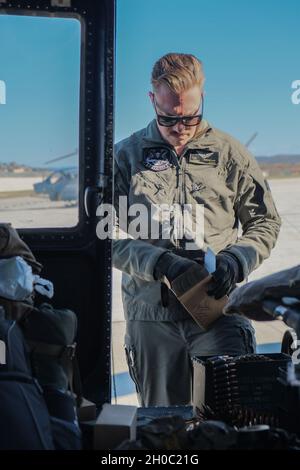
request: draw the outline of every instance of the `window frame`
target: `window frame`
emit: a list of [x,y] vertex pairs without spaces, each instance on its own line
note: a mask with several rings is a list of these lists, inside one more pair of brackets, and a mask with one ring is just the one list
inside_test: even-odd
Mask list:
[[103,8],[103,15],[99,15],[99,11],[91,0],[84,1],[76,0],[69,1],[70,6],[58,6],[53,4],[58,3],[53,0],[30,1],[0,0],[0,15],[29,16],[63,18],[73,18],[79,20],[81,27],[79,111],[79,124],[78,161],[79,179],[78,222],[74,227],[24,228],[18,229],[21,235],[25,236],[26,240],[39,246],[59,242],[61,246],[82,245],[94,236],[97,219],[96,210],[100,202],[110,203],[112,199],[112,153],[113,131],[113,87],[114,55],[113,49],[114,41],[113,31],[107,31],[102,27],[110,12]]

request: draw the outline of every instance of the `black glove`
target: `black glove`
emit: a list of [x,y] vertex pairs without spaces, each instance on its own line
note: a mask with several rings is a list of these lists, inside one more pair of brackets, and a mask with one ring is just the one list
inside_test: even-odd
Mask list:
[[[187,290],[192,287],[198,282],[203,279],[203,268],[199,262],[188,258],[184,258],[183,256],[179,256],[174,253],[170,251],[167,251],[159,257],[155,267],[153,275],[155,279],[164,283],[170,288],[171,283],[179,276],[187,272],[186,277],[181,281],[183,290]],[[196,268],[191,270],[190,268]]]
[[166,279],[170,283],[176,278],[183,273],[196,264],[196,262],[192,260],[175,254],[169,251],[165,251],[159,258],[155,266],[153,275],[156,280],[159,280],[164,283]]
[[235,286],[236,282],[240,282],[243,280],[242,271],[240,264],[237,258],[233,254],[226,252],[220,252],[216,257],[216,271],[212,275],[213,279],[207,291],[208,295],[213,297],[218,300],[231,292]]

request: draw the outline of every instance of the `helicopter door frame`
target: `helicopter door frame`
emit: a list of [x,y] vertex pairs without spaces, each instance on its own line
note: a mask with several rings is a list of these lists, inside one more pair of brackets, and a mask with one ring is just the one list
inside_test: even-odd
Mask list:
[[[99,240],[96,234],[97,219],[96,210],[100,203],[112,203],[113,169],[113,119],[115,4],[115,0],[49,0],[31,1],[0,0],[0,15],[41,16],[78,19],[81,24],[81,56],[79,142],[79,223],[73,228],[26,228],[18,230],[21,236],[45,267],[43,274],[54,280],[58,287],[58,292],[54,300],[54,305],[60,305],[64,300],[69,308],[78,306],[81,337],[79,341],[79,363],[83,377],[86,381],[86,396],[98,403],[110,401],[111,282],[111,239]],[[74,285],[70,287],[65,280],[66,276]],[[75,292],[81,288],[81,296]],[[77,302],[72,298],[77,295]]]

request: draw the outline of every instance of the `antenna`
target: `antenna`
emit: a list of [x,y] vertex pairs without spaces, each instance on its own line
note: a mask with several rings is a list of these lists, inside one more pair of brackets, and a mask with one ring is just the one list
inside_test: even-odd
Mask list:
[[78,149],[75,149],[74,151],[68,154],[52,159],[46,162],[45,163],[45,164],[49,164],[57,161],[65,159],[77,154],[78,153]]
[[245,147],[247,147],[248,148],[255,139],[257,137],[258,133],[259,132],[255,132],[247,142],[245,145]]

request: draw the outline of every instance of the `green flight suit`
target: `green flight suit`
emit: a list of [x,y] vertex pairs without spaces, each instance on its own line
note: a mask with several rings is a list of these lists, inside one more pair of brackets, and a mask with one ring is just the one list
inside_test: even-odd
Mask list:
[[[151,208],[155,204],[179,205],[190,204],[193,209],[200,204],[204,205],[204,247],[208,246],[216,253],[226,249],[239,259],[245,278],[269,256],[278,236],[281,223],[268,186],[256,161],[246,148],[230,136],[202,121],[193,139],[188,143],[179,158],[174,149],[162,137],[154,119],[148,126],[115,145],[115,180],[114,193],[117,225],[128,208],[135,204],[142,204],[148,208],[148,223],[143,224],[144,239],[120,238],[113,239],[113,265],[122,271],[122,297],[127,327],[125,344],[130,371],[139,391],[141,405],[180,404],[189,402],[190,385],[179,393],[173,393],[178,386],[178,377],[182,377],[186,364],[185,360],[176,359],[176,372],[166,385],[164,374],[178,349],[179,342],[186,344],[189,334],[183,340],[182,327],[186,332],[188,324],[193,338],[192,354],[236,354],[254,351],[254,335],[252,327],[246,319],[236,316],[223,318],[215,323],[208,332],[201,331],[174,296],[170,296],[168,304],[162,303],[161,283],[153,279],[153,271],[157,260],[165,250],[185,249],[186,240],[177,238],[173,225],[169,238],[153,237],[150,232]],[[231,349],[225,336],[224,325],[227,321],[232,328],[232,320],[244,333],[232,335]],[[177,341],[159,341],[158,327],[166,330],[168,324],[174,340],[174,330],[176,326]],[[153,350],[159,348],[159,363],[153,364]],[[119,207],[120,196],[127,201],[127,206]],[[128,226],[135,217],[129,215],[125,232]],[[242,337],[250,338],[245,347]],[[242,229],[242,235],[238,237],[239,222]],[[222,337],[227,348],[222,347]],[[158,370],[163,371],[160,378]]]

